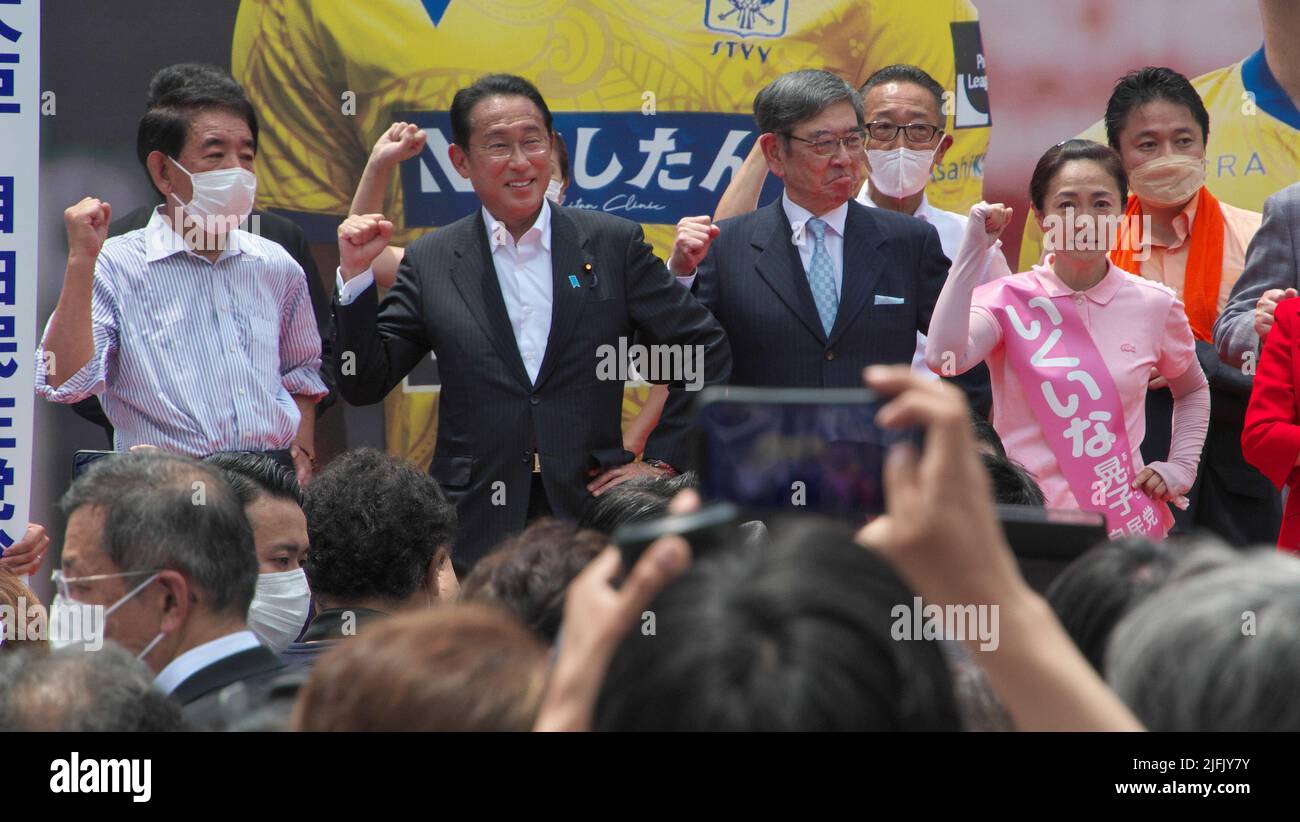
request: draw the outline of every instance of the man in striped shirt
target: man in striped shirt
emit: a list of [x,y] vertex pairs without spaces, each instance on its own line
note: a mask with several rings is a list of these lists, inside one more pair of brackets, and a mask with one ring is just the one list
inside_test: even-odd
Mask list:
[[144,444],[195,457],[222,450],[288,451],[301,482],[311,477],[315,403],[328,391],[320,377],[320,340],[302,269],[282,247],[237,227],[251,209],[256,179],[252,174],[258,123],[247,99],[218,87],[183,88],[159,100],[140,122],[137,151],[164,203],[144,228],[107,240],[110,204],[88,197],[64,212],[70,251],[63,289],[36,356],[36,391],[49,400],[70,404],[97,393],[114,428],[117,451]]

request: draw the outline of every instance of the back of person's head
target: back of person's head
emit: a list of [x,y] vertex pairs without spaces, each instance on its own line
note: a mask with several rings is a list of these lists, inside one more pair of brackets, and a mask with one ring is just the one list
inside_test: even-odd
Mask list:
[[0,655],[0,731],[47,731],[100,732],[172,731],[184,729],[179,706],[153,686],[153,676],[147,667],[117,645],[109,643],[93,654],[69,647],[44,655],[20,654]]
[[568,586],[587,564],[609,544],[605,535],[570,523],[548,518],[534,522],[518,535],[508,539],[478,563],[461,586],[461,601],[476,601],[505,608],[547,643],[553,643],[559,630]]
[[578,520],[579,526],[611,534],[621,525],[662,517],[667,511],[668,504],[680,491],[697,488],[698,483],[697,474],[688,471],[671,477],[638,477],[619,484],[592,499]]
[[605,730],[959,730],[960,722],[947,666],[937,642],[929,640],[901,641],[892,637],[897,607],[913,608],[913,595],[884,559],[853,542],[849,533],[814,521],[774,526],[769,543],[746,548],[728,547],[698,559],[693,568],[663,591],[647,609],[654,620],[635,627],[614,654],[595,709],[595,728]]
[[981,453],[991,453],[1002,457],[1006,456],[1005,447],[991,422],[976,411],[972,410],[970,416],[973,430],[975,435],[977,448]]
[[1300,731],[1300,703],[1294,696],[1300,677],[1300,560],[1291,555],[1262,550],[1173,582],[1131,611],[1117,626],[1106,656],[1107,680],[1149,731]]
[[1067,632],[1095,669],[1103,675],[1107,648],[1114,630],[1126,614],[1181,573],[1185,573],[1210,560],[1222,561],[1232,555],[1229,548],[1203,541],[1154,543],[1142,537],[1130,537],[1096,545],[1066,567],[1053,581],[1046,591],[1046,598]]
[[1032,506],[1042,508],[1046,503],[1045,496],[1032,474],[1020,464],[1006,456],[982,451],[980,454],[982,461],[992,480],[995,502],[1002,505]]
[[46,630],[48,623],[48,614],[35,593],[26,585],[22,579],[7,568],[0,567],[0,652],[12,652],[20,650],[47,651]]
[[458,604],[434,609],[409,612],[385,620],[348,642],[339,644],[320,658],[300,694],[292,726],[299,731],[526,731],[532,729],[544,690],[547,673],[547,648],[528,630],[500,609],[478,604]]
[[95,462],[66,492],[59,505],[68,520],[83,509],[102,515],[97,545],[88,547],[99,551],[120,572],[178,571],[193,589],[193,608],[243,621],[247,614],[257,580],[257,564],[252,531],[238,498],[220,470],[184,456],[151,450],[118,454]]
[[307,517],[310,548],[304,566],[314,595],[333,606],[380,600],[398,607],[424,589],[430,597],[437,597],[436,577],[440,565],[448,565],[457,520],[456,511],[433,477],[396,458],[369,448],[350,451],[337,457],[307,485],[303,507]]

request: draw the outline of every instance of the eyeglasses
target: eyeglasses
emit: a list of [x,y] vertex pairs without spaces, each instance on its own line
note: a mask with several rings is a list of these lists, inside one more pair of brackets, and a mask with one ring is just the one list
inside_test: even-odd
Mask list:
[[843,145],[846,151],[851,155],[862,153],[866,134],[860,129],[856,129],[839,138],[827,138],[814,140],[798,137],[789,133],[785,133],[786,138],[809,144],[813,152],[819,156],[828,157],[835,154],[839,145]]
[[500,140],[479,146],[480,150],[492,159],[506,159],[513,156],[515,145],[519,146],[526,156],[536,156],[548,153],[550,149],[549,139],[541,137],[531,137],[517,143]]
[[51,575],[51,580],[55,585],[57,590],[64,598],[71,599],[68,583],[82,583],[112,578],[141,576],[159,573],[155,570],[146,570],[76,577],[65,577],[60,569],[55,569]]
[[929,124],[919,123],[900,125],[882,121],[876,121],[867,124],[866,129],[872,139],[881,142],[890,142],[894,140],[900,131],[905,132],[907,141],[911,143],[928,143],[943,129]]

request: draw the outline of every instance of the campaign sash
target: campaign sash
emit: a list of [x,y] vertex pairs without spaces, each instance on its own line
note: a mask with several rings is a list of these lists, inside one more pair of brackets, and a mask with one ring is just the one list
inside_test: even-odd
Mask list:
[[1031,284],[1009,280],[1003,282],[1004,303],[995,314],[1001,326],[1008,360],[1020,381],[1033,412],[1073,494],[1082,509],[1103,513],[1111,539],[1132,535],[1161,540],[1173,521],[1166,504],[1153,502],[1146,494],[1131,487],[1135,474],[1121,400],[1113,378],[1068,294],[1051,299],[1036,281]]

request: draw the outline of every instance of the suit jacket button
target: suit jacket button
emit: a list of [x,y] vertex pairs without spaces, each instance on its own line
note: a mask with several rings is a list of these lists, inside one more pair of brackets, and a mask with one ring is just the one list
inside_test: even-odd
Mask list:
[[535,395],[530,395],[529,402],[533,405],[537,405],[541,402],[538,396],[534,394]]
[[829,349],[825,351],[825,358],[827,361],[831,361],[835,359],[836,353],[832,350]]

